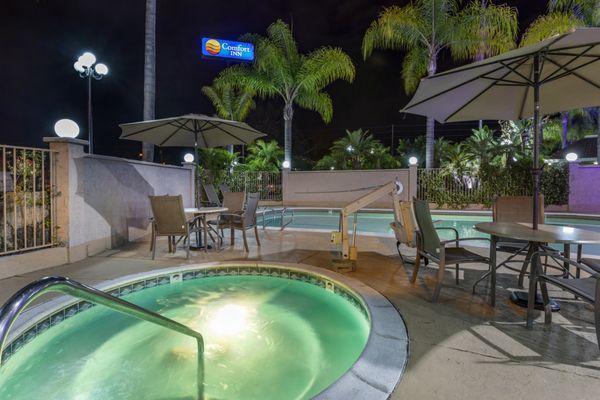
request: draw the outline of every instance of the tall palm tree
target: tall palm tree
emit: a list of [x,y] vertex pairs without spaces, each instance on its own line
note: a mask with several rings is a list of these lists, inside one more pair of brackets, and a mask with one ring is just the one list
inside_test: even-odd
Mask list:
[[292,123],[295,105],[318,112],[326,123],[331,121],[333,113],[332,99],[323,89],[331,83],[339,79],[353,81],[355,74],[355,68],[349,56],[339,48],[321,47],[306,55],[299,53],[293,34],[288,25],[280,19],[268,27],[266,37],[255,35],[246,35],[243,39],[255,43],[256,60],[251,66],[241,65],[232,66],[222,71],[217,80],[222,83],[248,89],[263,97],[272,97],[279,96],[284,102],[283,114],[284,122],[284,147],[285,159],[291,166],[292,156]]
[[[498,6],[485,2],[483,6],[475,0],[464,9],[460,10],[460,0],[416,0],[403,7],[393,6],[385,9],[366,31],[363,40],[362,49],[365,60],[376,48],[384,49],[403,50],[407,53],[404,59],[402,69],[405,91],[410,94],[415,91],[421,78],[436,74],[438,56],[444,49],[449,49],[454,59],[461,60],[472,58],[479,54],[484,56],[496,54],[513,46],[516,29],[516,11],[505,6]],[[427,118],[426,131],[426,168],[434,168],[434,132],[435,124],[433,118]]]
[[[539,17],[529,26],[522,39],[521,45],[529,45],[548,38],[554,35],[566,33],[577,27],[590,26],[600,26],[600,0],[550,0],[548,6],[548,14]],[[569,126],[569,122],[571,118],[568,111],[561,113],[562,125],[562,141],[563,149],[567,142]],[[597,147],[597,157],[600,161],[600,113],[597,108],[592,108],[587,110],[590,116],[596,118],[597,132],[598,136]]]
[[[143,120],[150,120],[155,119],[155,79],[156,43],[156,18],[157,0],[146,0],[145,38],[144,75],[143,104]],[[143,160],[152,162],[154,159],[154,146],[150,143],[143,142],[142,149]]]

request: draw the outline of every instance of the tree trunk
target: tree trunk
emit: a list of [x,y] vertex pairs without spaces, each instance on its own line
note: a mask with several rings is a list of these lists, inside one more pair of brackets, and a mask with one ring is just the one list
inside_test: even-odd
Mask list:
[[[435,123],[434,118],[428,117],[426,123],[426,169],[434,168],[435,164],[434,156],[435,140]],[[437,67],[437,62],[435,54],[431,54],[430,57],[428,69],[428,76],[431,76],[435,74]]]
[[[157,0],[146,0],[145,42],[144,73],[143,108],[143,120],[150,120],[155,119],[155,72],[156,50],[155,42],[156,36],[156,16]],[[143,142],[142,146],[143,160],[152,162],[154,159],[154,147],[152,144]]]
[[562,149],[566,148],[568,139],[569,118],[569,116],[568,112],[563,112],[561,113],[562,125],[561,146]]
[[293,108],[293,104],[290,102],[285,105],[283,114],[284,120],[284,161],[289,162],[289,169],[292,165],[292,130]]

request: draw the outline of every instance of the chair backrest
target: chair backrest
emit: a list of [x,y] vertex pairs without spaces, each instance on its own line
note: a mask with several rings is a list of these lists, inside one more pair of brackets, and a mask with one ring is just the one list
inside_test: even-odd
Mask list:
[[244,206],[246,198],[245,192],[223,192],[223,207],[226,207],[228,209],[227,213],[240,213],[244,210]]
[[256,213],[258,205],[260,198],[260,193],[248,193],[247,199],[246,208],[243,215],[244,221],[244,225],[248,227],[254,225],[256,222]]
[[231,191],[229,187],[226,183],[221,183],[219,187],[222,194],[226,193]]
[[208,201],[216,206],[220,206],[221,202],[213,184],[211,184],[203,183],[202,185]]
[[[499,196],[495,198],[492,209],[493,215],[493,220],[497,222],[531,223],[533,214],[533,196]],[[544,209],[544,202],[543,195],[540,195],[539,202],[538,213],[539,223],[544,223],[545,218]]]
[[434,226],[428,202],[414,198],[413,203],[413,209],[418,228],[422,246],[421,250],[432,255],[437,255],[441,246],[440,239]]
[[401,201],[400,196],[393,196],[394,214],[395,221],[392,227],[395,233],[397,240],[402,243],[409,246],[414,247],[416,246],[415,235],[415,230],[417,229],[417,225],[412,207],[412,202],[408,201]]
[[149,196],[149,198],[153,215],[156,233],[160,235],[183,235],[187,234],[187,222],[184,209],[182,195],[174,196],[164,195],[166,196]]

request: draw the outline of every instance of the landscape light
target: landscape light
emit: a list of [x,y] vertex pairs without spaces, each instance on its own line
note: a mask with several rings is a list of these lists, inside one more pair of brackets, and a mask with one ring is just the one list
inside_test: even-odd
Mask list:
[[354,151],[354,147],[352,145],[348,145],[346,148],[347,151],[350,152]]
[[417,165],[418,161],[417,157],[413,156],[411,156],[408,161],[409,163],[409,165],[413,166]]
[[105,64],[101,63],[99,63],[95,65],[95,72],[100,75],[107,75],[108,73],[108,68]]
[[78,136],[80,130],[78,125],[75,121],[68,119],[61,119],[56,122],[54,126],[54,130],[57,136],[64,138],[74,138]]
[[286,160],[282,162],[282,168],[287,169],[291,168],[290,167],[290,161]]
[[336,167],[332,166],[331,165],[330,170],[335,170],[335,168]]
[[569,162],[573,162],[577,160],[578,159],[578,155],[575,153],[571,152],[567,154],[566,153],[565,159]]
[[194,160],[194,155],[190,153],[186,153],[184,156],[184,161],[187,163],[192,163]]
[[96,58],[94,54],[90,52],[85,52],[78,58],[78,62],[85,68],[89,68],[96,62]]

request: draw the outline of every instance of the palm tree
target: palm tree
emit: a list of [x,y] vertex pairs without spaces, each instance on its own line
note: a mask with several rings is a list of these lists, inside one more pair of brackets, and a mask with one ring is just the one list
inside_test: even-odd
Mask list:
[[376,140],[368,132],[361,129],[351,131],[346,129],[346,136],[336,140],[331,148],[332,155],[336,154],[340,156],[340,158],[348,160],[349,165],[351,169],[361,169],[363,166],[363,162],[372,149],[374,151],[376,145],[381,143]]
[[247,159],[247,164],[250,170],[257,171],[276,172],[280,171],[281,164],[284,153],[278,143],[274,140],[267,142],[260,139],[248,147],[249,155]]
[[494,133],[487,125],[480,129],[474,129],[471,136],[466,140],[464,142],[464,146],[466,153],[473,162],[478,165],[491,165],[496,157],[499,148],[497,140],[494,137]]
[[[416,89],[421,78],[435,74],[437,70],[437,62],[440,52],[449,48],[454,59],[461,60],[472,58],[478,55],[491,55],[511,48],[516,32],[516,11],[505,6],[496,6],[486,1],[483,6],[474,0],[467,8],[460,12],[460,0],[416,0],[403,7],[393,6],[385,9],[367,30],[363,38],[362,51],[365,59],[377,48],[384,49],[403,50],[407,52],[403,62],[402,73],[406,93],[412,93]],[[433,118],[427,118],[426,133],[426,168],[434,167],[434,133],[435,123]]]
[[250,91],[237,88],[230,85],[220,85],[214,84],[211,86],[203,86],[202,91],[211,101],[219,117],[225,119],[237,121],[244,121],[251,110],[255,108],[255,103],[253,99],[254,93]]
[[334,81],[341,79],[351,82],[355,75],[355,68],[349,56],[339,48],[321,47],[306,55],[299,53],[293,34],[288,25],[279,19],[267,28],[267,37],[255,35],[247,35],[241,39],[253,42],[255,46],[256,60],[251,66],[237,65],[225,69],[217,78],[218,82],[250,90],[262,97],[270,97],[279,96],[284,102],[283,114],[284,122],[284,149],[285,159],[291,166],[292,156],[292,123],[295,105],[318,112],[326,123],[331,121],[333,113],[332,99],[323,89]]
[[[254,93],[250,91],[234,87],[230,85],[223,85],[213,84],[213,86],[203,86],[202,91],[211,101],[219,117],[225,119],[237,121],[244,121],[251,110],[255,108],[255,103],[253,99]],[[233,154],[233,145],[228,145],[228,150]]]
[[[156,18],[157,0],[146,0],[145,38],[144,75],[143,104],[143,120],[150,120],[155,119],[155,79],[156,43]],[[143,142],[142,149],[143,160],[152,162],[154,159],[154,147],[152,144]]]

